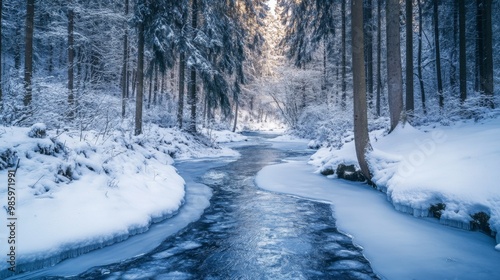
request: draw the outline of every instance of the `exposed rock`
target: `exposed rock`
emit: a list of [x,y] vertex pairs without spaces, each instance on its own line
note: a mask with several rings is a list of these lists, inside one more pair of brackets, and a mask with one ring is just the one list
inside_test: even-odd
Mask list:
[[328,166],[330,167],[324,167],[320,170],[320,174],[324,175],[325,176],[333,175],[335,173],[332,167]]
[[470,216],[474,219],[471,223],[471,225],[474,230],[478,230],[484,232],[489,235],[491,235],[492,231],[489,225],[489,222],[490,216],[484,212],[483,213],[482,211]]
[[364,176],[360,170],[356,170],[355,166],[351,165],[339,164],[336,171],[338,178],[340,178],[351,181],[363,182],[366,181],[366,177]]
[[432,205],[430,206],[429,211],[432,216],[438,219],[440,219],[443,211],[444,210],[446,209],[446,205],[443,203],[438,203],[434,205]]

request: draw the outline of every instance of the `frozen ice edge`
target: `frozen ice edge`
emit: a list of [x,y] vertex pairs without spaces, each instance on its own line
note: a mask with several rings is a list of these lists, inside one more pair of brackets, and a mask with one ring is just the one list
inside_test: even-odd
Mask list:
[[133,226],[128,229],[126,233],[118,234],[110,238],[108,238],[96,237],[93,240],[100,240],[84,246],[78,246],[78,244],[67,244],[66,246],[72,248],[61,252],[58,252],[49,257],[32,260],[25,262],[16,262],[16,272],[12,272],[7,269],[0,271],[0,279],[4,279],[8,277],[15,276],[20,274],[45,268],[53,266],[65,260],[72,258],[118,243],[122,242],[135,235],[147,232],[153,224],[162,222],[176,215],[185,203],[185,197],[181,202],[180,206],[177,210],[166,213],[160,216],[155,217],[151,216],[147,225],[136,227]]
[[[388,201],[394,206],[395,210],[404,213],[409,214],[417,218],[422,218],[429,217],[434,218],[431,213],[429,209],[422,209],[414,208],[409,205],[401,203],[397,203],[392,200],[389,193],[387,191],[387,187],[383,186],[377,186],[377,190],[385,194]],[[470,222],[467,223],[460,220],[444,218],[439,218],[439,223],[443,225],[464,230],[471,231],[473,230],[471,226]],[[500,232],[496,232],[492,229],[491,237],[495,238],[497,244],[495,247],[496,250],[500,251]]]

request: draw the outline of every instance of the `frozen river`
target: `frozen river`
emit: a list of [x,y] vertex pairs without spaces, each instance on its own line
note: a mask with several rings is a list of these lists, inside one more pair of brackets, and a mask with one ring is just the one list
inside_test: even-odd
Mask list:
[[[242,156],[237,160],[209,170],[196,179],[213,189],[213,193],[209,207],[205,210],[200,219],[190,224],[179,232],[170,236],[151,252],[128,260],[102,266],[97,266],[79,275],[75,279],[233,279],[377,279],[360,248],[353,245],[351,238],[337,230],[330,205],[323,203],[265,191],[258,189],[254,183],[255,174],[266,165],[277,162],[286,157],[304,155],[308,152],[281,151],[264,144],[257,144],[238,148]],[[178,170],[182,173],[195,174],[208,163],[201,161],[187,161],[177,165]]]

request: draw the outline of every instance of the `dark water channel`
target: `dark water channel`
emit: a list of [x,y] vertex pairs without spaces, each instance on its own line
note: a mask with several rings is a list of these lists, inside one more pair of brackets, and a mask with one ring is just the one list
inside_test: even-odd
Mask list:
[[[224,166],[215,168],[201,176],[198,180],[214,189],[210,207],[206,209],[200,220],[192,223],[181,231],[167,238],[161,245],[151,252],[136,258],[119,263],[93,268],[74,279],[378,279],[359,248],[353,245],[349,237],[337,231],[330,205],[280,194],[272,193],[258,189],[254,183],[254,176],[263,167],[286,157],[302,155],[298,153],[281,151],[264,144],[238,148],[241,155],[239,159]],[[179,164],[178,169],[189,168],[192,163],[187,162]]]

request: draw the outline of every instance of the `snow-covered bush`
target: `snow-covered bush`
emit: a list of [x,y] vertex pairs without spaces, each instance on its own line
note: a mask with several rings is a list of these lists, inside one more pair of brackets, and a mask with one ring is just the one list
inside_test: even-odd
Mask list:
[[31,138],[45,138],[46,136],[46,125],[43,123],[37,123],[33,125],[32,125],[29,131],[28,132],[28,136]]

